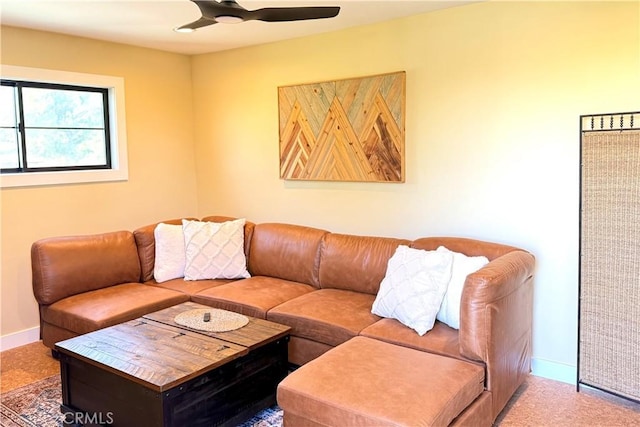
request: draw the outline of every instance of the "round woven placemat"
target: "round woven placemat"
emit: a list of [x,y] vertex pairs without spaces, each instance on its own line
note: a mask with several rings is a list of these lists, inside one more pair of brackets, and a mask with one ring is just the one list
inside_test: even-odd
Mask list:
[[[179,314],[173,319],[177,324],[198,330],[210,332],[224,332],[238,329],[248,324],[249,320],[246,316],[232,312],[213,308],[209,309],[194,309]],[[210,321],[204,322],[204,313],[210,313]]]

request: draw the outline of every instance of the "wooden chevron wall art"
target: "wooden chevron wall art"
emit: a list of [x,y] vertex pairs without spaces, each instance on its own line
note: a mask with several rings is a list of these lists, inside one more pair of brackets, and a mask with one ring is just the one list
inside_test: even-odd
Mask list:
[[280,175],[282,179],[293,180],[378,182],[404,182],[405,138],[405,71],[359,78],[282,87],[278,87],[280,162]]

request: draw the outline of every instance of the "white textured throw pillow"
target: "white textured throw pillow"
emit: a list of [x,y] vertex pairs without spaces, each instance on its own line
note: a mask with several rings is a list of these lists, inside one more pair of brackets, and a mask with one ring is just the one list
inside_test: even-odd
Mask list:
[[221,223],[182,220],[185,243],[186,262],[184,280],[223,279],[248,278],[250,276],[247,270],[244,249],[244,232],[245,218]]
[[453,257],[451,253],[413,249],[405,245],[400,245],[388,262],[386,274],[372,307],[372,313],[385,317],[396,319],[405,325],[413,329],[421,336],[433,328],[438,310],[441,304],[451,276]]
[[183,277],[185,266],[185,250],[183,230],[182,225],[175,225],[159,223],[154,230],[155,246],[154,279],[159,283],[169,280]]
[[477,271],[490,261],[484,256],[469,257],[461,253],[453,252],[443,246],[437,247],[437,252],[445,253],[449,253],[453,255],[453,266],[451,278],[446,293],[436,319],[455,329],[459,329],[460,325],[460,310],[462,293],[467,275]]

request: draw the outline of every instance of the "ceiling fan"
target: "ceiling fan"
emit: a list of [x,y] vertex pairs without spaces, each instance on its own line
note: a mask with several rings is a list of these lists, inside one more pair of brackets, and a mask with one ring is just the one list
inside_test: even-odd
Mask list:
[[281,22],[329,18],[337,16],[341,7],[324,7],[320,6],[302,7],[277,7],[263,8],[255,10],[248,10],[241,6],[234,0],[190,0],[197,5],[201,12],[202,16],[200,19],[175,29],[178,32],[192,32],[199,28],[219,23],[237,23],[252,20],[258,20],[266,22]]

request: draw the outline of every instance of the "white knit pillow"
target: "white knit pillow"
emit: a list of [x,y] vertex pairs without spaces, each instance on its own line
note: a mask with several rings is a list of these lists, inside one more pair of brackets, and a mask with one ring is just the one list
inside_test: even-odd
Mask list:
[[437,247],[437,252],[451,253],[453,256],[453,263],[452,274],[441,306],[436,318],[440,321],[455,329],[459,329],[460,325],[460,316],[461,298],[467,275],[477,271],[490,261],[484,256],[469,257],[461,253],[453,252],[443,246]]
[[175,225],[159,223],[154,230],[155,246],[154,279],[159,283],[169,280],[183,277],[185,266],[185,250],[183,230],[182,225]]
[[386,274],[381,283],[380,288],[372,307],[372,313],[384,317],[393,318],[413,329],[421,336],[434,327],[436,315],[441,305],[451,275],[453,256],[449,253],[414,249],[404,245],[400,245],[388,262]]
[[250,276],[247,270],[244,248],[244,232],[245,218],[221,223],[183,220],[182,224],[185,242],[186,261],[184,279],[188,280],[249,278]]

